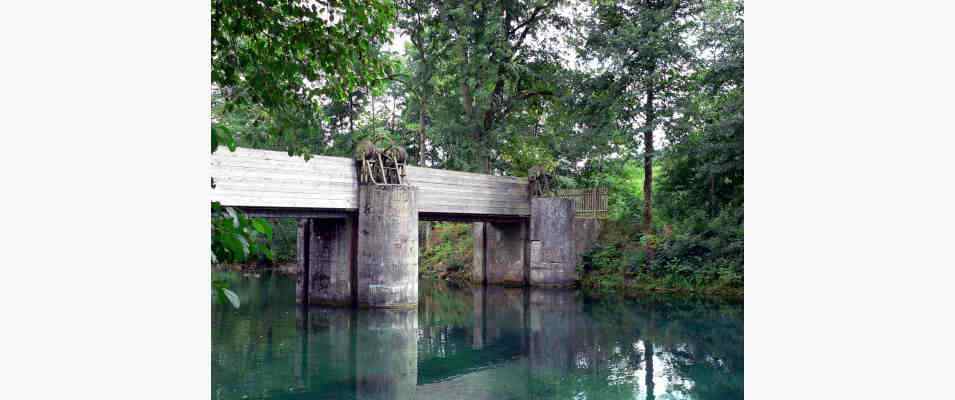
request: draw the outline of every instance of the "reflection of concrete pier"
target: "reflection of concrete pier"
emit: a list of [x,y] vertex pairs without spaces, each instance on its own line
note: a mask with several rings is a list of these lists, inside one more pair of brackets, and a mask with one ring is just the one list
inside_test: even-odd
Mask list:
[[361,399],[414,399],[417,380],[417,334],[418,322],[417,309],[387,309],[357,310],[322,308],[299,309],[297,316],[297,323],[301,337],[297,359],[294,363],[296,385],[303,393],[350,393]]
[[358,313],[358,332],[355,345],[359,349],[356,366],[357,396],[362,399],[414,399],[417,380],[417,333],[418,323],[417,310],[371,310]]
[[487,286],[472,288],[473,318],[470,347],[436,359],[424,359],[418,364],[424,378],[417,390],[418,399],[446,399],[457,398],[472,399],[531,398],[572,398],[574,383],[565,378],[575,367],[575,355],[584,343],[576,333],[582,322],[582,303],[573,289],[513,288]]
[[315,308],[313,309],[297,309],[296,322],[299,333],[299,350],[295,353],[297,358],[293,363],[297,387],[310,391],[319,388],[335,387],[339,390],[351,391],[355,385],[354,372],[356,367],[355,328],[354,313],[349,309]]
[[528,309],[529,350],[528,356],[531,381],[544,386],[556,385],[561,381],[560,377],[574,368],[574,358],[577,321],[582,311],[581,303],[577,299],[576,292],[568,289],[553,289],[535,288],[530,290]]
[[582,306],[574,289],[544,288],[511,288],[487,286],[472,288],[474,312],[472,348],[479,349],[496,341],[507,335],[522,336],[522,347],[535,363],[562,370],[572,365],[573,344],[575,337],[576,322],[582,312]]
[[478,349],[483,347],[485,343],[490,343],[498,340],[506,335],[523,336],[527,309],[527,298],[528,290],[524,288],[513,288],[489,286],[472,288],[474,311],[474,331],[473,348]]
[[627,304],[597,299],[589,301],[574,291],[537,288],[484,287],[461,289],[423,280],[418,310],[356,310],[348,308],[291,307],[288,302],[259,304],[254,291],[280,290],[289,294],[293,289],[289,281],[274,287],[267,279],[242,280],[236,288],[244,299],[251,298],[243,315],[224,308],[214,308],[213,341],[213,399],[243,398],[326,399],[349,398],[483,399],[568,398],[630,399],[663,398],[674,392],[674,398],[741,398],[742,389],[742,312],[690,301],[646,301]]

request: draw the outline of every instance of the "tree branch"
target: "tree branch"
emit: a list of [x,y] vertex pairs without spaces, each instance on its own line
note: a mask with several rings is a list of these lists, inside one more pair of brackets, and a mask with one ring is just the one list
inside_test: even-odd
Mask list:
[[526,28],[521,33],[517,43],[514,47],[515,51],[514,50],[515,55],[517,51],[522,46],[525,39],[531,28],[529,25],[537,21],[537,19],[541,16],[541,12],[546,9],[553,7],[557,2],[557,0],[552,0],[548,3],[539,7],[535,7],[530,16],[512,29],[508,30],[508,38],[512,37],[516,32],[522,28]]

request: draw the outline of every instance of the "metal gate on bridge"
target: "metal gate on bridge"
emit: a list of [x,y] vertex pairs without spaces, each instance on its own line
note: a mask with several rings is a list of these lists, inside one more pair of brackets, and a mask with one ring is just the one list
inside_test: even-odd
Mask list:
[[595,188],[571,189],[558,189],[555,197],[565,198],[573,200],[576,208],[576,218],[585,219],[607,219],[608,215],[608,191],[606,187],[597,187]]

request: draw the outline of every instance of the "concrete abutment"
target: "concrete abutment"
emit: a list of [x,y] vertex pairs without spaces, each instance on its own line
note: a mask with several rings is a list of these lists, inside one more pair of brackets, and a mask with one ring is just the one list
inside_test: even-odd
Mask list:
[[559,287],[566,287],[574,285],[577,279],[576,266],[577,260],[574,229],[575,209],[574,202],[569,199],[550,197],[546,198],[532,198],[531,203],[530,234],[529,241],[529,271],[528,278],[530,286]]

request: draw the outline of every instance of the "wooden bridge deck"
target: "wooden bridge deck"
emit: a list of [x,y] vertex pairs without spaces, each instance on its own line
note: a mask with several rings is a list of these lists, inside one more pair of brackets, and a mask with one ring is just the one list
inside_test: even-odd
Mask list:
[[[275,214],[290,214],[323,211],[356,211],[358,206],[357,171],[353,160],[349,158],[316,156],[306,162],[302,157],[290,157],[284,152],[238,148],[233,153],[221,147],[211,158],[211,176],[215,178],[216,188],[211,191],[211,201],[218,201],[224,205],[253,209],[271,210]],[[454,218],[477,219],[484,217],[525,217],[530,214],[527,178],[497,176],[408,166],[407,177],[409,184],[418,187],[418,209],[422,219]]]

